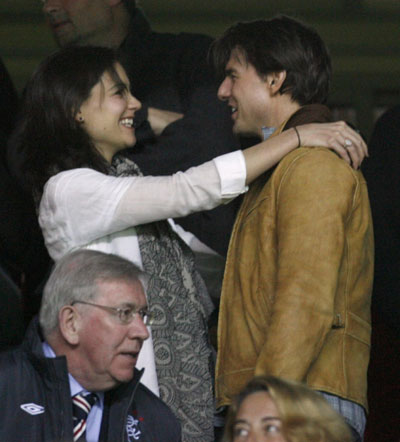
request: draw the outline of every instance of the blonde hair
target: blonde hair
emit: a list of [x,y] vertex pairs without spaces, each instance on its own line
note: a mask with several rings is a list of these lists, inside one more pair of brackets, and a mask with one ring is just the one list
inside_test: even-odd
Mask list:
[[328,403],[323,396],[300,383],[281,379],[273,376],[259,376],[250,381],[241,393],[236,397],[229,410],[225,427],[223,442],[232,442],[235,419],[242,402],[250,395],[257,392],[267,392],[277,408],[282,424],[282,432],[287,442],[351,442],[352,438],[350,430],[344,420]]

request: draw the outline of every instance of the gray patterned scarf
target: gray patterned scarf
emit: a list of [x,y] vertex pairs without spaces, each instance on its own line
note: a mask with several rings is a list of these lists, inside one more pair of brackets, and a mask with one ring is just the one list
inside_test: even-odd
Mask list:
[[[180,420],[182,427],[182,437],[184,442],[204,442],[213,441],[213,419],[214,409],[212,380],[211,351],[207,330],[207,319],[214,308],[203,281],[194,266],[194,257],[192,251],[173,230],[167,221],[159,221],[136,227],[143,266],[145,271],[150,276],[147,291],[148,304],[156,316],[152,325],[152,333],[156,366],[161,398],[168,404]],[[140,169],[133,161],[121,156],[115,156],[109,175],[118,176],[142,176]]]

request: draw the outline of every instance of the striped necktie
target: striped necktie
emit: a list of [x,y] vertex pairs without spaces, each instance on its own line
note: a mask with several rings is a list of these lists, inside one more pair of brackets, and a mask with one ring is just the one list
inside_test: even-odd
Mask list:
[[81,442],[82,441],[86,441],[85,433],[86,433],[87,418],[90,411],[97,399],[97,395],[93,393],[90,393],[84,396],[81,394],[74,395],[72,399],[73,415],[73,440]]

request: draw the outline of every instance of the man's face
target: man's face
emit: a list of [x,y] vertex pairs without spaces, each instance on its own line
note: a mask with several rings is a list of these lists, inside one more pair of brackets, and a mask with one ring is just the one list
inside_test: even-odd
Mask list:
[[[143,341],[149,337],[149,331],[138,313],[130,324],[122,324],[117,316],[101,308],[88,305],[76,304],[80,317],[80,324],[78,332],[79,340],[77,349],[78,355],[75,359],[74,367],[69,367],[71,374],[86,388],[91,391],[103,391],[113,388],[121,383],[128,382],[133,378],[134,370]],[[147,304],[141,282],[104,281],[99,283],[99,295],[90,302],[104,306],[115,307],[134,307],[138,310],[146,308]]]
[[112,25],[112,16],[109,4],[109,0],[44,0],[43,10],[48,24],[53,33],[55,40],[60,47],[76,44],[80,45],[99,44],[110,29]]
[[270,93],[265,80],[259,76],[255,68],[246,62],[243,56],[238,50],[233,50],[225,69],[226,75],[218,90],[218,96],[220,100],[227,101],[232,111],[232,118],[234,122],[233,129],[235,133],[245,135],[255,135],[262,136],[261,127],[270,125],[271,101]]

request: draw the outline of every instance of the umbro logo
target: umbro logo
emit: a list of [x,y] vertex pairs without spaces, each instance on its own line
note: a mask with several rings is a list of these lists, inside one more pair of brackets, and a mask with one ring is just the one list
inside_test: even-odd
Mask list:
[[44,413],[45,409],[43,406],[37,405],[33,403],[29,403],[25,404],[21,404],[20,407],[21,409],[29,414],[34,415],[36,415]]

